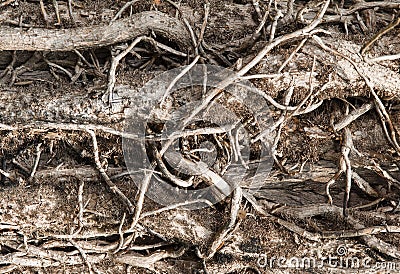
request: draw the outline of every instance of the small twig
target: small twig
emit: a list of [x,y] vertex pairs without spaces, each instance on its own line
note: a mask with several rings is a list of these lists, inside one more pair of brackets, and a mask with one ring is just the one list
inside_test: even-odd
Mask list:
[[211,245],[210,249],[206,258],[209,259],[213,257],[214,255],[223,244],[224,240],[230,235],[228,234],[232,232],[236,222],[238,218],[239,208],[240,210],[240,204],[243,196],[242,189],[241,187],[236,187],[233,192],[233,197],[232,195],[231,203],[230,220],[216,236],[216,237]]
[[370,184],[366,181],[357,173],[353,171],[352,174],[352,179],[355,181],[359,188],[367,194],[373,197],[380,197],[380,195],[372,188]]
[[107,89],[109,104],[111,104],[113,100],[113,94],[114,88],[116,81],[116,70],[119,63],[127,54],[131,52],[131,51],[144,37],[145,36],[140,36],[135,39],[126,49],[116,56],[113,56],[112,59],[111,66],[109,70],[109,79]]
[[42,150],[41,147],[42,144],[41,143],[39,144],[38,145],[36,149],[36,156],[35,160],[30,176],[29,180],[32,180],[35,174],[39,163]]
[[144,37],[144,40],[152,42],[155,46],[166,51],[178,56],[186,57],[189,55],[187,54],[182,52],[174,49],[166,45],[154,40],[153,38],[149,37]]
[[285,16],[282,19],[283,22],[286,23],[291,19],[293,18],[294,8],[294,0],[291,0],[287,1],[287,8]]
[[330,194],[330,187],[338,180],[345,170],[345,164],[341,157],[339,161],[339,169],[331,179],[327,182],[325,190],[326,194],[327,195],[329,204],[331,205],[333,204],[333,200],[331,195]]
[[228,131],[227,134],[232,147],[233,158],[236,163],[239,159],[238,153],[238,149],[240,149],[239,143],[236,138],[239,136],[235,134],[235,137],[233,137],[232,131]]
[[120,251],[124,244],[124,234],[122,230],[123,226],[125,222],[126,215],[124,212],[123,215],[118,231],[120,239],[119,244],[117,248],[114,252],[114,254],[118,253]]
[[[271,149],[274,160],[281,170],[286,173],[289,174],[288,170],[284,167],[278,159],[277,156],[277,152],[276,152],[279,142],[281,134],[282,129],[288,120],[286,116],[287,116],[287,110],[284,111],[283,110],[279,119],[279,120],[283,121],[279,123],[279,125],[272,147],[271,145]],[[288,90],[285,95],[284,102],[285,105],[288,106],[291,100],[293,94],[294,88],[293,83]]]
[[176,139],[181,138],[197,135],[203,135],[222,134],[226,133],[232,130],[236,127],[238,122],[234,123],[235,124],[222,125],[218,127],[213,128],[215,127],[208,128],[208,127],[193,129],[186,129],[182,131],[175,131],[169,135],[168,135],[164,137],[157,138],[159,137],[146,136],[147,139],[157,141],[161,141],[165,140],[169,142],[167,144],[166,142],[160,152],[162,156],[168,148]]
[[89,129],[86,129],[86,132],[90,135],[92,139],[93,149],[94,158],[96,166],[99,172],[103,178],[106,182],[112,192],[120,196],[120,197],[127,206],[130,213],[134,212],[133,209],[134,207],[130,200],[121,191],[111,180],[100,163],[99,154],[96,135],[95,132]]
[[363,20],[359,14],[359,12],[355,12],[356,18],[361,29],[364,34],[368,33],[368,28],[365,24]]
[[57,20],[57,24],[60,25],[61,23],[60,15],[59,12],[59,8],[57,0],[53,0],[53,2],[52,0],[55,11]]
[[201,28],[200,33],[197,44],[196,48],[199,48],[203,40],[204,34],[206,29],[209,13],[210,9],[210,5],[209,3],[205,3],[204,8],[204,19]]
[[[197,52],[199,51],[197,47],[198,43],[196,39],[196,36],[192,28],[186,18],[183,18],[183,20],[191,36],[192,42],[194,46],[195,51],[195,55],[196,55],[200,54]],[[168,0],[167,0],[165,1],[170,1]],[[200,43],[199,46],[201,45]]]
[[380,39],[380,38],[391,30],[395,28],[396,26],[400,24],[400,17],[397,18],[397,19],[386,27],[381,30],[376,34],[373,37],[370,41],[369,41],[361,48],[360,53],[361,55],[365,55],[365,54],[376,41]]
[[[275,124],[261,132],[251,140],[252,143],[256,142],[261,139],[267,135],[273,130],[276,128],[283,122],[284,118],[282,116]],[[288,119],[294,116],[297,116],[305,114],[313,111],[322,105],[323,101],[322,99],[321,101],[309,106],[303,110],[301,111],[293,112],[287,117],[284,119]],[[279,109],[284,108],[281,110],[295,110],[299,107],[286,107],[286,109],[281,105],[274,101],[279,107]]]
[[260,34],[264,27],[268,18],[269,12],[269,10],[267,10],[264,14],[264,15],[261,19],[260,23],[252,37],[254,41],[255,40],[257,39],[259,34]]
[[[309,80],[309,92],[308,94],[301,102],[296,108],[293,113],[292,113],[288,116],[291,117],[298,113],[298,112],[300,109],[312,96],[314,97],[321,91],[317,91],[317,94],[314,94],[314,90],[312,81],[313,79],[313,75],[315,70],[316,62],[316,56],[314,55],[312,68],[311,69]],[[322,91],[322,88],[321,89]]]
[[388,181],[389,186],[389,188],[392,183],[396,184],[397,187],[400,188],[400,181],[394,178],[385,170],[378,164],[373,160],[369,161],[371,162],[372,166],[364,165],[363,167],[370,170],[374,171],[376,174],[385,179]]
[[83,203],[83,199],[84,185],[84,180],[81,180],[78,176],[77,178],[79,179],[80,183],[78,191],[78,203],[79,207],[78,220],[78,230],[74,233],[72,234],[76,235],[81,231],[84,225],[83,218],[85,207]]
[[183,170],[188,174],[193,174],[200,175],[205,181],[209,186],[213,185],[217,188],[220,193],[214,193],[222,199],[230,194],[233,188],[218,174],[209,168],[207,164],[201,161],[193,162],[180,156],[179,154],[175,153],[165,153],[165,157],[170,165],[175,166],[173,167],[178,167]]
[[274,40],[275,36],[276,26],[277,28],[278,21],[282,16],[283,18],[283,15],[281,11],[279,10],[277,10],[277,13],[275,17],[274,16],[274,20],[271,27],[269,41],[270,43]]
[[92,62],[94,65],[96,69],[96,70],[100,71],[100,64],[98,59],[92,47],[90,50],[89,48],[90,59],[91,57]]
[[167,242],[162,241],[164,242],[159,242],[154,244],[142,245],[131,246],[127,249],[130,250],[140,251],[154,249],[156,248],[166,246],[171,244]]
[[352,182],[352,170],[351,163],[349,157],[350,152],[353,145],[352,144],[352,139],[350,130],[347,128],[345,128],[344,132],[342,149],[341,150],[344,161],[346,168],[346,181],[345,196],[343,204],[343,214],[346,218],[348,215],[347,210],[350,197],[350,194]]
[[9,179],[12,179],[10,173],[7,172],[1,169],[0,170],[0,174]]
[[336,132],[340,131],[341,130],[357,119],[364,114],[370,110],[374,107],[374,104],[372,103],[366,103],[359,108],[352,111],[347,115],[345,116],[338,122],[333,126],[333,130]]
[[190,34],[192,40],[193,46],[195,50],[195,55],[199,55],[198,50],[198,45],[200,45],[201,44],[196,41],[196,36],[192,28],[186,18],[185,18],[183,13],[179,6],[174,2],[171,0],[164,0],[166,1],[173,6],[174,6],[181,16],[182,19],[186,27]]
[[239,80],[244,80],[257,79],[274,78],[276,78],[281,76],[284,74],[252,74],[254,75],[243,76],[239,77]]
[[[223,168],[219,173],[222,175],[227,171],[230,166],[232,162],[232,147],[227,145],[223,145],[221,142],[221,140],[218,135],[213,135],[214,138],[217,143],[218,147],[223,151],[225,152],[226,160],[226,162]],[[246,167],[247,165],[243,159],[242,157],[242,164]]]
[[400,54],[397,54],[393,55],[386,55],[373,58],[366,58],[364,57],[366,62],[373,62],[390,61],[400,59]]
[[45,8],[43,1],[43,0],[38,1],[40,2],[40,6],[43,17],[47,24],[48,22],[49,24],[49,19],[46,11]]
[[97,272],[92,266],[90,262],[89,263],[88,258],[86,253],[74,240],[70,239],[69,239],[69,242],[77,249],[81,256],[83,261],[86,265],[87,266],[89,271],[91,274],[95,272],[92,271],[95,270]]
[[6,0],[5,2],[1,2],[0,4],[0,8],[4,7],[16,1],[17,0]]
[[400,8],[400,3],[393,2],[389,1],[377,1],[371,2],[363,1],[359,1],[349,9],[338,9],[338,13],[339,12],[341,16],[345,16],[350,15],[356,12],[356,11],[369,9],[380,8],[392,9],[396,9]]
[[186,181],[182,180],[176,176],[171,173],[165,165],[164,163],[161,155],[155,146],[153,146],[153,151],[155,152],[155,156],[157,165],[162,173],[168,180],[172,181],[175,185],[185,188],[192,186],[192,181],[190,180]]
[[[186,57],[189,55],[187,54],[182,52],[174,49],[170,47],[155,40],[154,38],[145,36],[143,37],[143,41],[146,41],[150,43],[154,46],[158,53],[161,53],[159,49],[162,49],[173,54],[179,56]],[[140,55],[135,52],[133,52],[131,53],[136,55],[136,57],[141,58]]]
[[154,264],[159,261],[164,259],[171,258],[178,258],[182,256],[186,252],[187,248],[182,247],[177,250],[157,251],[147,256],[144,256],[139,253],[129,252],[121,255],[115,258],[116,262],[131,265],[137,267],[150,269],[154,268]]
[[262,13],[259,5],[259,0],[252,0],[252,3],[257,14],[259,20],[261,21],[263,16],[262,17]]
[[118,12],[113,18],[110,22],[110,24],[118,19],[126,9],[130,7],[135,3],[141,1],[139,0],[132,0],[134,1],[130,1],[126,3],[125,4]]
[[374,226],[355,230],[339,231],[326,231],[322,232],[322,238],[325,239],[331,239],[350,238],[364,236],[370,235],[374,235],[384,233],[400,233],[400,227],[398,226],[393,226],[387,225],[389,226]]
[[67,74],[67,76],[71,79],[73,79],[73,75],[66,69],[61,66],[51,62],[44,58],[45,62],[51,67],[56,68],[60,70],[66,74]]
[[[339,178],[343,173],[346,173],[346,189],[344,201],[343,212],[343,216],[347,216],[346,210],[348,203],[350,193],[352,173],[351,170],[351,164],[349,159],[349,155],[353,147],[350,130],[346,127],[345,130],[342,135],[343,135],[343,141],[341,149],[341,156],[339,160],[339,169],[332,178],[327,182],[326,187],[326,194],[328,197],[329,203],[331,206],[333,202],[332,197],[330,194],[330,188]],[[348,113],[348,107],[347,110]]]
[[12,160],[12,162],[13,164],[20,169],[21,169],[21,170],[26,176],[30,176],[31,172],[31,170],[30,170],[26,167],[21,164],[16,160],[15,159],[14,157]]
[[13,70],[13,68],[17,60],[17,52],[15,51],[14,50],[12,56],[12,60],[11,62],[3,71],[0,75],[0,79],[4,77],[6,75],[12,72]]
[[372,89],[373,93],[375,102],[376,109],[380,117],[385,134],[393,147],[396,151],[399,156],[400,154],[400,147],[397,141],[396,132],[396,131],[394,127],[389,115],[386,110],[383,104],[377,94]]
[[[4,157],[1,160],[1,168],[2,170],[6,170],[7,168],[7,163],[6,156],[2,156]],[[1,171],[0,174],[0,185],[4,184],[6,180],[6,177],[1,174]],[[4,155],[4,152],[2,148],[1,151],[3,155]]]
[[[255,200],[254,198],[254,200],[249,197],[248,202],[249,200],[252,204],[257,213],[259,213],[262,217],[260,218],[267,218],[272,221],[282,226],[288,230],[301,236],[311,241],[318,242],[322,239],[319,233],[316,233],[310,232],[300,227],[295,224],[282,219],[266,212],[262,207],[255,204],[257,206],[254,206]],[[248,196],[249,195],[247,195],[246,200]]]
[[142,219],[151,216],[156,215],[163,212],[179,208],[179,207],[183,207],[188,205],[202,203],[206,204],[210,207],[214,206],[213,205],[209,200],[203,199],[196,199],[198,200],[189,201],[175,204],[161,208],[160,209],[148,212],[142,213],[139,219]]
[[[349,208],[349,210],[357,210],[364,209],[372,207],[375,207],[380,203],[386,200],[384,199],[386,198],[379,198],[369,203],[353,207]],[[355,173],[353,172],[353,179],[356,181],[357,179],[354,175]]]
[[279,68],[277,72],[280,73],[287,64],[292,60],[294,56],[303,46],[308,39],[309,38],[304,38],[294,50],[290,55]]
[[161,108],[164,104],[166,99],[169,95],[170,92],[175,85],[185,74],[189,72],[192,67],[196,64],[200,57],[199,55],[197,56],[196,56],[194,60],[179,73],[171,82],[168,86],[161,100],[160,104]]
[[[304,103],[297,106],[285,106],[277,102],[269,95],[263,91],[258,89],[253,89],[251,90],[255,92],[258,94],[263,97],[276,108],[281,110],[294,111],[298,110],[297,111],[292,113],[292,116],[297,116],[303,114],[308,113],[314,110],[319,107],[322,103],[323,101],[318,102],[305,108],[304,110],[300,111],[299,110]],[[244,88],[246,88],[246,86],[239,83],[238,84],[238,85]],[[322,87],[320,91],[319,89],[319,92],[323,91]],[[242,78],[241,76],[240,79]]]
[[73,15],[72,4],[73,0],[68,0],[68,13],[71,21],[75,26],[76,24],[76,22]]
[[131,224],[129,230],[133,230],[137,224],[140,218],[141,213],[143,206],[145,195],[149,186],[151,179],[153,175],[153,171],[157,163],[153,162],[151,166],[149,171],[145,171],[145,176],[139,188],[138,193],[139,191],[138,196],[134,213],[134,217]]
[[[247,49],[252,47],[254,44],[260,37],[264,31],[262,30],[265,30],[264,27],[267,21],[269,14],[269,9],[267,9],[259,24],[257,28],[254,33],[250,36],[246,37],[244,41],[241,44],[236,50],[237,52],[241,52],[247,50]],[[238,68],[239,71],[242,68]]]
[[78,59],[76,62],[76,64],[74,70],[75,74],[74,75],[71,79],[71,82],[74,83],[77,81],[84,71],[84,68],[81,66],[83,65],[81,59]]

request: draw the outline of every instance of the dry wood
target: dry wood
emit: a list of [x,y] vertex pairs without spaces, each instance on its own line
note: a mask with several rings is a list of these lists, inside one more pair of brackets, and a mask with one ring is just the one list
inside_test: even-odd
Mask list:
[[148,35],[153,31],[157,34],[173,41],[184,49],[188,47],[187,31],[184,25],[177,19],[171,17],[163,13],[154,11],[148,11],[132,15],[132,17],[118,20],[109,25],[104,25],[66,29],[55,29],[33,28],[22,30],[18,28],[4,27],[0,27],[0,35],[2,38],[0,42],[0,50],[50,51],[70,51],[78,49],[84,49],[108,46],[114,44],[127,41],[135,38],[139,36]]

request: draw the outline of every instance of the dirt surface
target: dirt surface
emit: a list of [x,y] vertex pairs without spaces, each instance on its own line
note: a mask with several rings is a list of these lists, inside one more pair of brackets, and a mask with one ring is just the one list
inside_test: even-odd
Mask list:
[[[0,2],[0,188],[0,273],[359,273],[400,273],[399,231],[400,147],[397,142],[400,124],[400,3],[396,1],[327,1],[263,1],[137,1],[128,6],[126,1],[4,1]],[[152,79],[169,70],[191,64],[194,59],[199,64],[228,68],[236,73],[223,79],[230,84],[246,79],[258,89],[259,104],[248,104],[238,101],[222,89],[200,113],[212,112],[212,104],[224,106],[238,117],[243,129],[250,133],[244,136],[237,127],[217,134],[208,132],[236,120],[221,113],[210,113],[220,124],[197,122],[182,128],[187,131],[205,128],[207,133],[178,137],[179,152],[191,163],[211,163],[201,175],[188,176],[177,169],[160,154],[161,143],[152,139],[145,143],[144,152],[155,165],[154,177],[178,189],[190,191],[215,185],[215,197],[221,194],[214,178],[224,174],[235,158],[238,166],[250,166],[243,181],[228,173],[237,188],[231,194],[212,206],[188,211],[184,205],[165,206],[143,194],[145,181],[137,181],[128,172],[148,174],[142,169],[130,170],[123,144],[131,121],[127,115],[145,115],[154,94],[141,94],[141,88]],[[182,89],[167,98],[167,104],[155,107],[155,114],[167,116],[190,100],[206,101],[207,95],[216,89]],[[164,124],[161,119],[147,125],[147,135],[158,136]],[[268,159],[272,169],[252,173],[251,167]],[[250,158],[241,159],[238,150],[250,143]],[[265,158],[258,157],[264,141],[272,153]],[[260,117],[267,117],[270,123],[266,131],[259,130],[263,122]],[[268,106],[268,113],[251,113],[258,109],[250,106]],[[256,191],[252,191],[250,183],[253,179],[258,182]],[[188,187],[176,186],[182,181],[191,183]],[[264,139],[253,141],[264,133]]]

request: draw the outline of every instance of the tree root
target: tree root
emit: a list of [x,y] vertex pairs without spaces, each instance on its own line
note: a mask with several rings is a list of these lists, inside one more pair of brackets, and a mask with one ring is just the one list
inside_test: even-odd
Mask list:
[[171,17],[163,13],[154,11],[148,11],[135,14],[128,18],[118,20],[109,25],[94,26],[55,30],[55,29],[32,28],[25,31],[21,31],[15,28],[5,27],[0,28],[0,37],[2,37],[0,44],[0,50],[49,51],[70,51],[78,49],[85,49],[102,47],[130,40],[140,36],[147,35],[152,32],[173,41],[183,49],[189,48],[190,42],[186,28],[179,20]]

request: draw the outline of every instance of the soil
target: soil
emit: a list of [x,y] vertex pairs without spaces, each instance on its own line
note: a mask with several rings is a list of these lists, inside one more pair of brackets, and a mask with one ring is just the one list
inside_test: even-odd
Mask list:
[[[126,1],[43,1],[16,0],[0,2],[0,33],[4,34],[0,45],[0,273],[304,273],[398,273],[400,269],[399,231],[400,148],[396,143],[400,126],[400,2],[331,1],[314,33],[300,34],[278,43],[243,75],[262,93],[262,104],[268,104],[272,123],[282,122],[266,135],[273,152],[273,169],[258,174],[259,188],[254,193],[247,189],[251,176],[238,185],[245,192],[236,205],[233,194],[210,207],[188,210],[181,206],[167,208],[145,196],[141,209],[139,184],[129,174],[123,147],[123,135],[128,123],[127,111],[143,112],[152,94],[138,102],[135,97],[147,82],[168,70],[189,65],[199,53],[201,64],[216,65],[239,72],[264,49],[276,41],[307,26],[324,6],[311,1],[294,1],[293,12],[286,1],[217,1],[181,1],[175,6],[166,0],[136,2],[110,24]],[[216,161],[210,171],[221,174],[236,150],[228,132],[180,138],[180,152],[189,154],[206,142],[215,147]],[[227,97],[220,96],[213,102],[228,106],[243,120],[250,120],[248,109]],[[147,36],[119,61],[115,76],[110,73],[113,60],[139,36]],[[185,180],[190,178],[168,166],[173,179],[158,166],[159,177],[173,186],[175,177]],[[345,151],[348,147],[353,176],[349,203],[343,212],[349,173]],[[199,40],[205,16],[205,2],[210,7],[202,41],[195,49],[187,24]],[[189,190],[202,188],[214,183],[198,175]],[[326,186],[341,168],[343,173],[329,189],[333,204],[329,204]],[[72,32],[79,46],[72,50],[63,50]],[[141,13],[154,19],[138,27],[130,18],[141,19]],[[185,89],[172,106],[177,107],[190,97]],[[350,266],[344,263],[354,259],[368,261],[369,265]],[[129,30],[109,31],[123,21]],[[185,130],[213,126],[206,123],[196,123]],[[157,135],[160,124],[151,125],[148,134]],[[353,117],[351,122],[335,130],[345,117]],[[202,152],[191,153],[191,161],[202,158]],[[370,103],[367,111],[357,116],[352,115]],[[156,151],[161,144],[154,142],[147,150]],[[200,89],[191,91],[196,98],[203,98]],[[311,258],[313,265],[295,265]],[[372,60],[382,56],[393,56],[392,60]],[[279,258],[290,261],[292,265],[280,265]],[[265,23],[261,31],[256,31],[265,14]],[[116,100],[108,103],[110,88]],[[375,38],[363,55],[362,48]],[[275,17],[276,30],[271,40]],[[318,36],[328,48],[318,43]],[[26,51],[27,41],[34,41]],[[51,39],[62,39],[52,45]],[[100,34],[89,29],[106,31]],[[97,145],[90,134],[95,133]],[[154,160],[158,155],[149,153]]]

